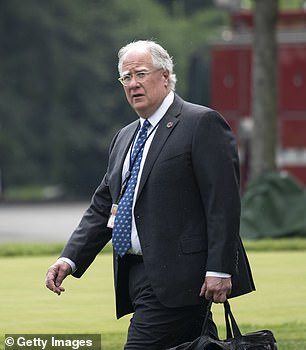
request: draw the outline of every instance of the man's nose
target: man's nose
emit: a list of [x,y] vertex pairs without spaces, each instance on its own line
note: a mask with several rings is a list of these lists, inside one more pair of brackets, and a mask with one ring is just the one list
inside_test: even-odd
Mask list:
[[131,88],[139,86],[139,81],[138,83],[137,79],[135,75],[132,75],[131,80],[129,86],[129,87],[133,87]]

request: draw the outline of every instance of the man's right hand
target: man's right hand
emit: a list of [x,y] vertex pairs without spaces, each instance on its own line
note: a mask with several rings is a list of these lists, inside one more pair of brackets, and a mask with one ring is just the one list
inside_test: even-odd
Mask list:
[[61,286],[62,282],[66,277],[68,275],[71,273],[71,266],[67,263],[61,260],[58,260],[55,264],[51,265],[48,270],[46,276],[46,287],[55,293],[59,295],[62,295],[60,294],[66,290],[62,287]]

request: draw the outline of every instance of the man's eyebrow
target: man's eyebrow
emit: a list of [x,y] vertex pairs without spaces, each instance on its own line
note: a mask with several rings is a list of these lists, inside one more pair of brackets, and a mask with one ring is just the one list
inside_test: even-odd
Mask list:
[[147,71],[151,70],[150,69],[146,67],[142,67],[140,68],[133,68],[132,70],[127,70],[122,72],[122,75],[129,75],[133,73],[130,71],[138,72]]

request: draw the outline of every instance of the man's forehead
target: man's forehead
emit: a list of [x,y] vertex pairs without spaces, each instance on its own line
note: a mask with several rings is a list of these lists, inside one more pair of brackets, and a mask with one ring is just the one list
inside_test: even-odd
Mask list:
[[147,50],[135,50],[131,51],[128,51],[124,56],[122,62],[122,71],[127,71],[135,69],[144,68],[144,69],[151,68],[153,64],[151,55],[149,51]]

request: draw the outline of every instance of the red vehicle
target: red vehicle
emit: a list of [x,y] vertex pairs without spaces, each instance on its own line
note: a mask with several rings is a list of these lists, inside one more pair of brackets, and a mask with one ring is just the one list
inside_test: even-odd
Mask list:
[[[278,149],[277,163],[280,169],[286,170],[306,185],[306,10],[285,12],[279,14],[277,38],[278,42],[278,60],[277,64],[278,76]],[[243,182],[247,179],[248,142],[249,138],[248,131],[252,124],[251,113],[252,48],[253,16],[251,12],[236,12],[231,15],[231,30],[224,33],[222,40],[213,43],[211,50],[211,64],[212,70],[211,87],[212,107],[220,111],[228,121],[236,134],[240,147]]]

